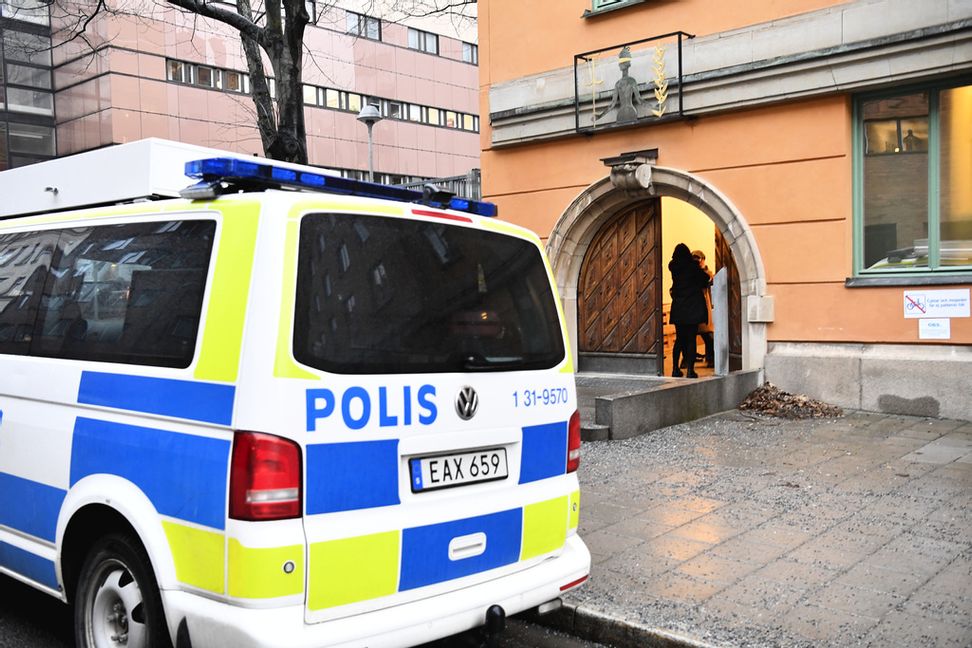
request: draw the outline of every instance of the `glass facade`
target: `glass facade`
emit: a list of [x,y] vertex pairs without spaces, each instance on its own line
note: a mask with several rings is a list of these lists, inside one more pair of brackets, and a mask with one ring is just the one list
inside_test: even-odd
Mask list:
[[56,153],[49,11],[48,3],[38,0],[0,0],[0,170],[24,165],[54,157]]

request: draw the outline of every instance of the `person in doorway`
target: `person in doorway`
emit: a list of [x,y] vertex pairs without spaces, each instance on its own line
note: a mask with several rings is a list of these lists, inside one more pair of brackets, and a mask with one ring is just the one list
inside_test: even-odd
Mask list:
[[684,243],[679,243],[675,248],[668,267],[672,276],[672,303],[670,313],[670,319],[675,328],[676,334],[673,353],[673,377],[681,377],[682,373],[679,367],[680,356],[684,356],[686,363],[686,376],[690,378],[698,378],[694,368],[697,348],[696,339],[699,325],[708,321],[704,290],[708,287],[710,279]]
[[[702,293],[706,301],[707,315],[707,320],[699,325],[698,331],[698,335],[703,341],[705,366],[711,369],[714,365],[713,328],[713,324],[711,296],[711,286],[713,274],[706,264],[706,258],[704,253],[700,250],[693,250],[692,255],[709,278],[709,282]],[[697,356],[697,362],[701,357]]]

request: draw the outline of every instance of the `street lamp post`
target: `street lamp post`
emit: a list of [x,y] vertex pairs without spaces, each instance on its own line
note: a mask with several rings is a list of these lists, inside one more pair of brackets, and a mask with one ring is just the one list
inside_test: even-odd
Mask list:
[[373,158],[373,150],[372,131],[373,127],[382,117],[377,107],[372,104],[365,104],[361,109],[357,117],[358,120],[367,126],[368,134],[368,159],[369,181],[374,183]]

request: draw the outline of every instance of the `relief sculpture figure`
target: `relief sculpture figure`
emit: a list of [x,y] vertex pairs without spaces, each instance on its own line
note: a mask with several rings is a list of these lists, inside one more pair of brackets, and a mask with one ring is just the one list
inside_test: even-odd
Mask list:
[[617,109],[616,124],[635,122],[638,118],[637,105],[644,105],[645,103],[641,96],[637,81],[629,75],[631,56],[629,48],[624,46],[619,55],[619,65],[621,72],[621,78],[616,82],[611,101],[607,108],[594,116],[595,123],[613,109]]

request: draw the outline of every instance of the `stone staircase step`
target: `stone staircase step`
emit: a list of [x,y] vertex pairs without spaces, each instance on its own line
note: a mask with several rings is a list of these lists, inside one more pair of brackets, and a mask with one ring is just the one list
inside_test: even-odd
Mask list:
[[581,427],[581,437],[582,441],[597,441],[608,440],[610,437],[610,426],[593,423],[586,423],[582,422]]

